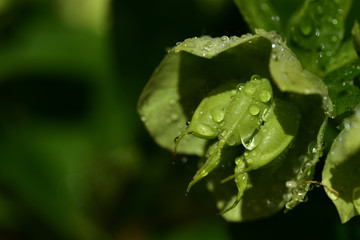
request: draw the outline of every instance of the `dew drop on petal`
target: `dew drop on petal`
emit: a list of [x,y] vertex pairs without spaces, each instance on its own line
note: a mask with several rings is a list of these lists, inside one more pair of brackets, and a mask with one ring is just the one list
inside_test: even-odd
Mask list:
[[258,97],[260,101],[265,103],[269,101],[271,98],[271,93],[269,91],[265,90],[261,90],[258,96]]
[[254,116],[257,116],[255,115],[259,114],[260,110],[258,106],[255,104],[254,104],[250,106],[249,109],[249,113]]
[[237,142],[237,136],[233,135],[232,135],[227,139],[226,143],[230,146],[234,146]]
[[301,33],[305,36],[310,36],[311,32],[312,33],[314,26],[313,27],[313,22],[311,18],[307,18],[303,20],[300,24],[300,29]]
[[328,191],[328,195],[330,199],[334,201],[338,199],[339,197],[339,195],[331,191]]
[[236,88],[236,89],[240,91],[244,88],[245,84],[243,83],[241,83],[237,85]]
[[211,113],[212,117],[215,122],[219,123],[224,119],[224,115],[225,115],[224,109],[214,109]]
[[245,87],[244,91],[246,95],[251,96],[255,93],[256,90],[253,84],[249,83],[247,83]]
[[229,37],[227,36],[222,36],[221,39],[221,41],[225,42],[229,41]]
[[255,74],[251,76],[250,80],[260,80],[261,78],[259,75]]
[[288,181],[285,183],[286,187],[290,188],[294,188],[297,187],[297,183],[294,181]]

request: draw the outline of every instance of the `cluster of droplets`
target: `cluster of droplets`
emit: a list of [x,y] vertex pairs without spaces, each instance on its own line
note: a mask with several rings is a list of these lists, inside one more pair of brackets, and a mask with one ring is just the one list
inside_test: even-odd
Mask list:
[[280,58],[282,58],[286,59],[287,55],[283,53],[286,45],[286,41],[285,36],[278,32],[271,32],[271,39],[272,43],[271,46],[272,50],[271,53],[271,58],[276,61]]
[[[253,97],[256,91],[256,87],[253,84],[249,83],[244,86],[243,84],[239,84],[236,88],[240,91],[244,91],[245,94],[250,97]],[[256,97],[257,100],[263,103],[266,103],[270,101],[272,96],[272,93],[264,89],[262,90],[260,90],[260,91]],[[256,104],[256,102],[250,106],[249,109],[249,113],[254,116],[258,115],[260,111],[259,107]],[[259,75],[255,74],[249,79],[252,80],[260,80],[261,78]]]
[[279,23],[280,21],[280,17],[277,15],[273,15],[274,11],[274,10],[270,8],[272,7],[266,2],[261,2],[259,5],[259,6],[261,9],[263,13],[264,15],[264,13],[268,15],[271,21],[275,22],[275,24]]
[[316,55],[315,62],[320,69],[324,70],[330,59],[334,57],[335,52],[341,41],[343,36],[343,24],[345,16],[343,6],[341,6],[339,2],[335,1],[327,3],[328,5],[325,10],[322,1],[310,1],[306,11],[301,13],[301,19],[298,19],[298,25],[291,28],[292,35],[291,38],[295,45],[299,46],[304,49],[313,49],[315,42],[316,44]]
[[[342,76],[339,82],[334,83],[332,82],[328,83],[327,87],[330,91],[334,92],[338,92],[340,88],[341,90],[343,90],[338,93],[343,93],[344,91],[351,90],[354,84],[354,81],[356,81],[356,77],[360,75],[360,64],[353,64],[350,66],[345,68],[344,72],[342,72]],[[329,117],[334,118],[334,111],[330,112],[327,111],[326,113]],[[326,106],[325,102],[328,100],[327,97],[324,97],[324,106]],[[337,105],[333,104],[333,109],[335,109]],[[338,85],[341,84],[341,86]]]
[[169,53],[177,53],[183,51],[189,52],[199,56],[206,57],[211,57],[217,54],[241,43],[248,40],[250,43],[253,36],[252,34],[245,34],[240,37],[234,36],[225,36],[214,38],[207,36],[198,37],[185,39],[183,42],[176,43],[176,46],[169,50]]
[[311,181],[314,171],[315,166],[318,160],[322,153],[322,151],[325,147],[325,143],[318,147],[317,141],[313,141],[308,145],[308,149],[306,154],[302,155],[298,158],[298,163],[294,167],[294,174],[296,175],[296,179],[287,181],[285,184],[291,190],[286,197],[287,202],[288,200],[287,207],[288,209],[292,209],[297,203],[306,202],[307,200],[307,191],[313,189],[313,183],[317,188],[321,184],[314,181]]
[[[237,85],[237,89],[238,91],[242,91],[249,97],[256,99],[253,104],[250,105],[248,109],[248,113],[252,116],[259,121],[259,126],[263,121],[264,117],[267,112],[268,111],[263,112],[262,116],[259,116],[259,115],[261,111],[259,106],[259,102],[262,103],[267,103],[271,100],[272,96],[272,93],[265,89],[261,89],[258,93],[256,87],[250,82],[246,83],[248,84],[241,83]],[[251,139],[245,142],[245,140],[241,139],[243,145],[246,149],[250,150],[254,148],[255,147],[253,144],[253,139]],[[250,80],[253,81],[259,80],[262,78],[258,75],[256,74],[251,76]],[[237,142],[231,140],[233,139],[231,138],[227,141],[228,145],[233,145]],[[253,95],[257,94],[257,96]],[[252,153],[255,154],[255,152]]]

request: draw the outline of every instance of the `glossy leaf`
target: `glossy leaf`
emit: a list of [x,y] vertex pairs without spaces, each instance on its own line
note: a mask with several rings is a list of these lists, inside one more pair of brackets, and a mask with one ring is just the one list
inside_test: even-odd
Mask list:
[[354,47],[356,51],[358,56],[360,57],[360,26],[358,22],[359,21],[355,21],[355,23],[352,29],[352,36]]
[[242,15],[245,19],[252,31],[255,31],[256,28],[261,28],[270,31],[276,30],[282,32],[282,27],[279,16],[276,12],[274,8],[269,0],[254,0],[250,1],[244,0],[234,0],[239,9]]
[[337,116],[345,113],[354,111],[354,110],[359,103],[360,95],[360,91],[359,87],[360,83],[360,60],[358,59],[351,63],[344,66],[328,74],[324,78],[324,82],[327,84],[330,98],[331,98],[334,105],[334,115]]
[[[267,78],[272,79],[281,91],[307,95],[314,94],[322,96],[325,108],[331,111],[332,105],[327,96],[327,90],[320,78],[304,69],[291,51],[286,47],[283,37],[275,33],[268,33],[264,31],[260,31],[255,35],[248,34],[241,37],[231,37],[211,38],[207,36],[196,38],[188,39],[174,47],[157,68],[141,94],[138,104],[138,110],[142,120],[152,136],[159,145],[172,151],[174,144],[173,140],[185,128],[185,122],[191,119],[191,115],[201,101],[210,91],[221,86],[225,90],[234,89],[238,83],[245,82],[255,73]],[[202,155],[205,151],[206,140],[184,136],[178,149],[179,153]]]
[[334,0],[318,1],[306,0],[303,6],[293,16],[288,25],[287,31],[287,35],[289,38],[289,42],[295,52],[299,57],[303,64],[311,71],[323,75],[327,70],[328,65],[331,59],[336,55],[344,36],[345,28],[345,21],[353,0],[346,0],[332,1]]
[[351,118],[344,121],[344,128],[335,140],[327,157],[322,175],[323,179],[323,183],[339,192],[339,195],[329,189],[325,189],[328,196],[334,203],[339,213],[342,223],[349,221],[352,217],[360,214],[360,137],[359,139],[360,131],[360,109],[357,109],[356,113]]
[[[239,187],[240,193],[245,192],[239,206],[223,215],[228,221],[244,221],[268,216],[283,208],[286,202],[291,201],[290,209],[303,200],[308,188],[303,188],[301,198],[284,184],[289,181],[294,181],[299,186],[303,186],[304,182],[312,178],[314,166],[322,152],[322,137],[323,131],[318,131],[324,124],[324,108],[330,115],[332,106],[326,87],[319,77],[304,69],[296,57],[286,45],[284,37],[274,32],[269,33],[259,29],[256,35],[247,34],[241,37],[226,37],[216,38],[204,37],[188,39],[174,47],[164,59],[154,73],[139,99],[138,110],[145,125],[158,144],[170,150],[174,147],[173,139],[181,133],[186,127],[185,122],[190,119],[202,99],[210,96],[215,89],[225,92],[234,89],[240,83],[247,82],[253,74],[257,74],[270,80],[275,96],[291,102],[299,109],[301,117],[298,134],[293,144],[275,160],[265,166],[253,171],[249,172],[250,189]],[[218,184],[219,181],[233,174],[234,161],[241,151],[241,147],[226,149],[219,159],[225,166],[216,168],[206,178],[209,183],[209,189],[215,194],[220,211],[232,205],[237,195],[236,186],[229,184]],[[191,154],[204,155],[207,147],[214,142],[191,136],[184,136],[177,152]],[[281,124],[277,128],[285,128],[285,122],[292,118],[286,115],[292,111],[281,111],[274,114]]]
[[327,73],[331,73],[331,72],[352,62],[357,60],[358,58],[356,51],[355,51],[353,42],[350,38],[342,43],[337,53],[334,57],[329,60],[329,64],[327,66]]

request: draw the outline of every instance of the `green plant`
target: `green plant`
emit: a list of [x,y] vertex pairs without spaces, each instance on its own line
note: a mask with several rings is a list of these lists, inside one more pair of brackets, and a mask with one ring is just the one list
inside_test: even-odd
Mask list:
[[[187,39],[171,49],[154,73],[139,99],[138,108],[141,118],[152,136],[160,146],[178,153],[199,155],[205,160],[189,185],[187,191],[200,179],[206,180],[208,189],[214,193],[220,213],[228,221],[242,221],[267,217],[283,208],[290,209],[307,199],[306,195],[314,180],[315,167],[319,161],[325,161],[321,184],[337,208],[343,223],[360,213],[360,142],[358,125],[360,112],[357,108],[360,98],[359,82],[360,62],[358,58],[360,33],[355,14],[350,12],[352,1],[347,0],[325,1],[306,0],[301,6],[302,1],[294,1],[299,7],[290,17],[285,6],[285,1],[256,1],[234,0],[254,33],[241,36],[211,38],[207,36]],[[335,126],[341,131],[335,140],[326,136]],[[345,21],[355,23],[347,39]],[[235,186],[225,182],[235,178]],[[329,152],[325,147],[325,142],[332,147]]]

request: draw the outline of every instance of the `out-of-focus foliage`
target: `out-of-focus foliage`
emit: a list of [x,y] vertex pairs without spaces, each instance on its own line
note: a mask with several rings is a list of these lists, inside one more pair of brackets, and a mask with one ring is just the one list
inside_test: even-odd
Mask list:
[[359,236],[357,225],[353,222],[343,226],[338,223],[336,212],[323,196],[320,189],[313,190],[311,201],[286,215],[280,214],[268,219],[254,223],[228,224],[214,214],[216,210],[213,201],[204,201],[213,197],[204,189],[199,188],[188,198],[184,197],[184,187],[197,167],[195,158],[179,156],[180,163],[171,168],[171,156],[154,144],[143,127],[136,113],[136,102],[141,90],[155,67],[166,52],[165,47],[174,45],[178,39],[207,34],[212,35],[240,35],[248,31],[234,4],[230,0],[216,1],[200,0],[196,1],[186,0],[182,2],[158,0],[138,2],[134,1],[87,0],[0,0],[0,232],[0,240],[38,239],[220,239],[277,237],[282,240],[293,234],[300,228],[306,228],[312,235],[330,239],[334,236],[338,239],[353,239]]
[[[44,239],[53,235],[61,239],[97,239],[106,238],[108,234],[98,226],[100,219],[89,217],[93,215],[100,217],[104,213],[96,209],[96,205],[108,212],[114,204],[115,199],[131,177],[137,175],[139,171],[137,166],[141,158],[141,153],[136,150],[132,133],[135,126],[130,124],[131,118],[123,118],[132,108],[124,102],[107,37],[99,36],[98,31],[106,26],[93,26],[91,22],[87,28],[73,23],[84,20],[65,13],[73,2],[69,1],[25,1],[6,1],[1,14],[0,63],[0,109],[2,117],[0,123],[1,138],[0,143],[1,160],[0,165],[1,207],[6,214],[0,214],[1,222],[5,231],[15,231],[15,238],[25,236],[36,239]],[[84,15],[108,15],[110,5],[106,2],[96,1],[102,8],[88,6],[87,1],[78,2]]]
[[[201,229],[184,226],[181,231],[170,227],[163,231],[158,227],[166,223],[186,223],[183,208],[190,208],[191,202],[185,202],[181,192],[173,193],[176,185],[183,185],[176,176],[188,173],[182,168],[175,171],[167,160],[169,156],[151,144],[136,115],[136,100],[142,86],[148,77],[158,56],[149,51],[147,41],[155,42],[160,54],[165,51],[164,46],[172,44],[174,37],[180,31],[174,31],[157,43],[159,36],[174,26],[169,24],[161,28],[163,19],[175,16],[161,13],[156,6],[163,5],[162,1],[153,2],[149,8],[159,12],[156,18],[131,2],[108,1],[58,0],[47,1],[39,0],[24,1],[16,0],[2,0],[0,4],[0,110],[1,114],[0,129],[0,239],[133,239],[154,236],[169,236],[194,233],[201,234],[208,225],[216,225],[209,234],[226,239],[228,234],[221,220],[213,217],[205,221]],[[213,8],[201,14],[208,15],[205,21],[210,21],[210,15],[221,16],[229,12],[229,2],[224,2],[222,12]],[[193,221],[204,218],[205,211],[194,211]],[[194,25],[193,31],[203,31],[201,25]],[[147,39],[143,38],[154,32],[156,36]],[[199,6],[191,4],[194,14]],[[164,207],[166,201],[172,201],[173,205]],[[143,63],[137,61],[140,55]],[[232,14],[238,17],[235,9]]]

